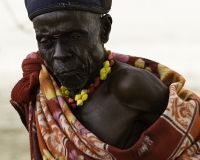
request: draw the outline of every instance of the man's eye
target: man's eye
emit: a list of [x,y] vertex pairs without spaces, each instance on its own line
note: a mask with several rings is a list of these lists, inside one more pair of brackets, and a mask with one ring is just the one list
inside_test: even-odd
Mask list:
[[72,35],[68,37],[70,41],[71,40],[72,40],[80,38],[80,36],[76,35]]
[[66,35],[62,37],[62,40],[67,41],[72,41],[80,38],[81,36],[78,34],[68,34],[70,35]]
[[38,42],[43,45],[47,45],[51,43],[52,43],[53,39],[47,38],[43,38]]

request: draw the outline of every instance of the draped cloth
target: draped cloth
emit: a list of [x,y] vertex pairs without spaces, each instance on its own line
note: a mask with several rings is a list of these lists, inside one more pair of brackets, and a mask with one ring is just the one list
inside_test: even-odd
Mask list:
[[158,78],[169,88],[169,97],[168,104],[164,112],[153,125],[143,132],[139,140],[133,146],[128,149],[124,150],[119,149],[103,142],[80,123],[73,114],[62,96],[58,85],[46,68],[43,61],[38,52],[33,52],[27,56],[22,63],[23,77],[14,87],[11,94],[11,103],[18,112],[23,123],[29,132],[30,142],[30,151],[32,160],[51,160],[55,159],[62,160],[86,160],[91,159],[114,160],[152,160],[156,159],[163,160],[171,160],[175,159],[182,160],[189,159],[194,160],[200,159],[200,98],[190,91],[183,88],[185,81],[181,75],[165,66],[154,61],[143,58],[113,53],[114,59],[148,71],[155,75]]

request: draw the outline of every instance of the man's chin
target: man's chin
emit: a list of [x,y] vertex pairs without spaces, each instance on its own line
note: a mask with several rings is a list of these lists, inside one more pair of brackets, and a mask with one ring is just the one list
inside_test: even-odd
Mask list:
[[69,82],[66,78],[65,80],[60,80],[60,83],[67,88],[67,89],[72,90],[82,89],[87,82],[87,79],[80,79],[82,80],[78,79],[79,80],[75,79],[70,79]]
[[84,85],[85,84],[76,85],[78,84],[70,83],[60,83],[67,88],[69,90],[75,90],[82,89]]

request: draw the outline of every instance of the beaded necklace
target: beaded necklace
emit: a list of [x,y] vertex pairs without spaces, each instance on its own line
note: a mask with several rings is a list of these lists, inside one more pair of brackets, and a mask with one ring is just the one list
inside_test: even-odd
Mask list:
[[88,98],[88,94],[89,94],[93,93],[96,87],[100,85],[100,80],[106,80],[109,73],[111,73],[111,67],[114,63],[112,55],[112,52],[108,50],[107,53],[107,60],[103,63],[103,67],[100,71],[100,76],[95,78],[93,83],[89,85],[88,89],[83,89],[80,94],[76,94],[74,99],[70,97],[69,98],[70,92],[70,91],[65,88],[67,87],[62,86],[61,85],[60,90],[63,96],[68,104],[71,108],[76,108],[76,106],[82,106],[84,101],[86,101]]

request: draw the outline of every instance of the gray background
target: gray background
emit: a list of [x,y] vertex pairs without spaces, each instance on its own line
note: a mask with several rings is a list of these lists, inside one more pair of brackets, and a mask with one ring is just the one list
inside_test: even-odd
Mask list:
[[[113,18],[113,25],[110,40],[106,45],[106,48],[112,51],[127,54],[148,58],[159,62],[175,70],[183,75],[187,81],[185,87],[200,95],[200,87],[199,85],[200,75],[199,71],[200,67],[199,61],[200,45],[200,0],[195,0],[191,1],[187,0],[133,0],[125,1],[114,0],[111,12],[110,13]],[[21,67],[21,63],[24,57],[29,53],[37,50],[37,46],[33,29],[32,28],[32,24],[28,19],[24,4],[24,1],[0,0],[0,17],[1,21],[0,26],[0,95],[0,106],[1,110],[0,115],[0,158],[4,160],[9,160],[13,159],[18,160],[29,160],[29,148],[28,135],[20,120],[18,115],[9,103],[10,97],[10,92],[15,83],[21,78],[22,74]]]

